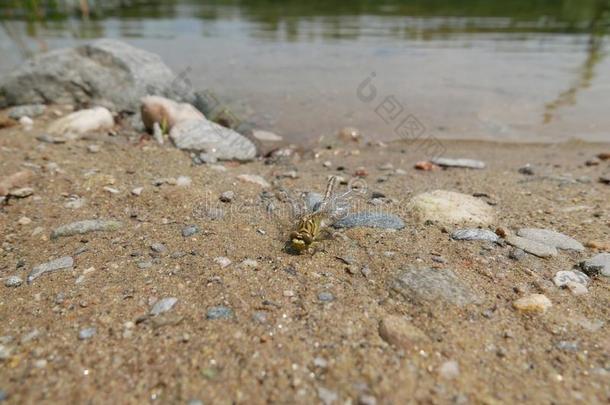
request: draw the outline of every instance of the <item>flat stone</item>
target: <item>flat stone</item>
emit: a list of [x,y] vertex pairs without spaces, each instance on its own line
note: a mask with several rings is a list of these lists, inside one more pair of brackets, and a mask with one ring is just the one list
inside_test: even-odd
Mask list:
[[200,230],[198,226],[196,225],[188,225],[182,229],[182,236],[185,237],[189,237],[194,235],[200,232]]
[[34,118],[40,116],[45,112],[46,108],[45,104],[32,104],[30,105],[23,105],[14,107],[9,110],[8,116],[13,119],[18,120],[24,117]]
[[584,246],[576,240],[566,235],[552,230],[529,228],[518,229],[517,235],[524,238],[552,246],[558,249],[567,250],[584,251]]
[[164,298],[157,301],[153,306],[150,311],[151,316],[156,316],[166,312],[172,309],[176,303],[177,303],[178,299],[174,297],[167,297],[169,298]]
[[450,191],[440,190],[420,194],[412,198],[407,207],[412,213],[415,218],[422,222],[428,221],[437,222],[444,225],[450,225],[465,224],[485,226],[492,225],[495,220],[494,211],[488,204],[472,196]]
[[4,284],[7,287],[19,287],[23,282],[23,281],[19,276],[13,275],[14,276],[10,276],[5,279]]
[[208,309],[206,316],[208,320],[231,319],[235,316],[232,309],[225,306],[216,306]]
[[610,277],[610,253],[602,253],[580,263],[581,270],[586,274],[590,276],[597,276]]
[[481,241],[498,242],[499,238],[496,233],[486,229],[471,228],[469,229],[463,229],[454,231],[451,235],[452,238],[456,240]]
[[552,305],[551,301],[544,295],[540,294],[533,294],[528,296],[521,298],[513,302],[513,307],[519,311],[523,313],[538,314],[542,314],[546,312]]
[[558,252],[556,248],[545,244],[521,237],[513,235],[508,235],[505,239],[507,243],[526,252],[542,258],[546,258],[556,256]]
[[486,167],[484,162],[478,160],[459,158],[461,159],[445,158],[440,157],[431,160],[432,163],[443,167],[455,167],[459,168],[482,169]]
[[428,340],[428,337],[418,328],[412,324],[402,316],[392,315],[386,316],[380,321],[378,331],[381,338],[388,343],[397,347],[407,350],[415,348],[419,344]]
[[246,161],[254,159],[256,155],[256,147],[251,141],[231,129],[226,128],[206,119],[201,120],[188,120],[177,123],[170,131],[170,137],[177,148],[190,151],[205,152],[210,154],[221,160],[233,160]]
[[402,229],[405,227],[404,221],[396,215],[380,212],[366,211],[349,214],[335,223],[333,226],[337,228],[343,228],[366,227],[370,228],[393,229],[397,230]]
[[51,233],[51,238],[54,239],[61,237],[85,234],[92,232],[105,232],[116,231],[122,226],[122,222],[111,220],[83,220],[64,225],[57,228]]
[[481,299],[472,292],[470,288],[463,284],[451,270],[438,270],[426,268],[411,268],[400,273],[390,285],[391,289],[403,296],[407,300],[414,300],[420,302],[433,302],[440,301],[459,306],[479,303]]
[[46,263],[41,264],[34,267],[28,276],[27,279],[28,284],[32,282],[43,274],[65,269],[69,269],[73,267],[74,263],[73,258],[69,256],[65,256],[51,261]]
[[571,270],[569,271],[558,271],[555,275],[553,279],[554,284],[558,287],[562,287],[567,286],[571,282],[580,284],[586,287],[590,280],[588,276],[582,272],[577,270]]

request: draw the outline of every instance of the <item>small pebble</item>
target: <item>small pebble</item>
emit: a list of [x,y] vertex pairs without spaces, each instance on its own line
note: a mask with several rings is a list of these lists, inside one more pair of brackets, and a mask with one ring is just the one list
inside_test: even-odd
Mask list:
[[28,225],[32,223],[32,220],[30,218],[23,216],[25,217],[21,217],[18,221],[18,224],[24,226]]
[[235,193],[232,191],[226,191],[222,193],[219,198],[221,202],[229,203],[233,201],[235,197]]
[[244,182],[258,185],[264,188],[268,188],[272,186],[262,177],[258,175],[244,174],[237,176],[238,180]]
[[152,250],[157,253],[163,253],[167,252],[167,250],[166,246],[161,243],[152,243],[150,247],[151,249]]
[[182,229],[182,236],[185,237],[189,237],[194,235],[200,232],[200,230],[198,226],[196,225],[188,225]]
[[131,190],[131,193],[135,196],[140,196],[142,193],[144,189],[143,187],[136,187]]
[[152,267],[153,265],[153,263],[149,261],[145,261],[147,262],[139,262],[137,263],[137,267],[140,269],[147,269]]
[[221,268],[225,268],[229,266],[232,263],[230,259],[226,257],[216,257],[214,260],[214,262],[218,264]]
[[552,305],[551,301],[544,295],[540,294],[534,294],[521,298],[513,302],[513,307],[519,311],[523,313],[542,314],[546,312]]
[[442,378],[447,379],[454,379],[458,377],[460,373],[459,368],[459,366],[457,362],[453,360],[452,360],[444,362],[440,367],[439,370],[439,374]]
[[335,300],[335,298],[333,294],[329,292],[320,292],[318,295],[318,300],[322,302],[331,302]]
[[165,298],[161,299],[155,303],[150,311],[150,314],[154,316],[164,313],[168,311],[173,308],[173,306],[177,303],[178,299],[174,297],[167,297],[169,298]]
[[9,276],[9,277],[5,279],[4,284],[7,287],[20,287],[18,286],[22,285],[23,281],[20,277],[13,275],[14,276]]
[[90,153],[97,153],[101,151],[101,147],[98,145],[92,144],[87,146],[87,151]]
[[92,338],[96,333],[96,329],[95,327],[91,327],[89,328],[81,329],[79,332],[78,337],[80,340],[84,340]]
[[234,316],[233,310],[225,306],[216,306],[208,309],[205,317],[209,320],[228,319],[232,319]]

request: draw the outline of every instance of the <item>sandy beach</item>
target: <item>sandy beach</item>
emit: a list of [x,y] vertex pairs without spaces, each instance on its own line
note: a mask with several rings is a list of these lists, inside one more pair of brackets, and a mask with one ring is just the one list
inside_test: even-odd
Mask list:
[[[0,386],[8,404],[75,402],[102,403],[378,403],[603,403],[609,400],[610,340],[608,336],[610,293],[608,277],[592,274],[583,282],[585,291],[556,286],[556,273],[580,268],[580,263],[608,249],[610,241],[610,186],[606,183],[610,161],[597,158],[610,151],[610,143],[515,144],[494,142],[442,141],[445,157],[478,159],[486,163],[485,169],[447,168],[415,170],[416,162],[429,159],[416,144],[401,141],[379,144],[365,135],[360,142],[331,141],[314,148],[240,164],[233,162],[195,165],[187,152],[118,130],[57,144],[41,137],[52,117],[49,111],[27,131],[19,126],[0,130],[0,174],[4,177],[27,169],[32,173],[24,185],[32,191],[8,199],[0,210],[2,295],[0,300],[1,350]],[[278,190],[323,192],[329,175],[364,180],[368,191],[357,204],[360,209],[394,214],[405,222],[400,230],[353,227],[324,242],[314,254],[292,255],[283,249],[293,225],[287,217],[274,214]],[[460,227],[416,219],[409,205],[415,196],[434,190],[447,190],[470,196],[488,206],[494,221],[485,225]],[[522,228],[552,229],[584,245],[583,251],[559,249],[554,256],[541,258],[509,245],[505,239]],[[63,234],[57,228],[81,220],[117,221],[121,225],[98,232]],[[485,229],[502,237],[494,241],[454,240],[453,231],[464,228]],[[71,258],[63,268],[42,273],[28,283],[34,267],[64,257]],[[543,295],[549,300],[531,310],[514,303],[521,298]],[[408,272],[435,273],[432,283],[409,284]],[[239,179],[243,174],[261,176],[266,186]]]

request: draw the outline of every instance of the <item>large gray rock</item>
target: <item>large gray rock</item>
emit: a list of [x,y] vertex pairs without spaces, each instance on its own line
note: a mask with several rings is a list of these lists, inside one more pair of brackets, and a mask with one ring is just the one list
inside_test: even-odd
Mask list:
[[170,136],[176,147],[183,150],[205,152],[215,157],[220,160],[236,160],[245,161],[253,159],[256,155],[256,147],[252,142],[243,136],[232,130],[205,119],[201,120],[189,120],[180,122],[174,126],[170,132]]
[[141,97],[148,95],[162,95],[177,101],[193,101],[194,97],[192,93],[163,62],[159,56],[115,40],[103,39],[75,48],[54,50],[31,58],[0,82],[0,108],[14,105],[60,103],[79,105],[86,103],[111,103],[119,110],[138,111]]
[[414,300],[417,302],[430,302],[443,301],[458,306],[462,306],[480,302],[480,298],[470,290],[470,288],[463,284],[450,269],[438,270],[426,268],[411,268],[398,275],[391,284],[391,289],[397,292],[408,300]]

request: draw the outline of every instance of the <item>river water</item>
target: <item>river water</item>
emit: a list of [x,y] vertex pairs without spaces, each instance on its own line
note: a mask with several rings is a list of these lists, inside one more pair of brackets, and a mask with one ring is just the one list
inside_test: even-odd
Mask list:
[[386,140],[410,135],[447,138],[553,142],[574,139],[610,141],[610,40],[610,2],[593,0],[538,1],[512,0],[493,2],[484,0],[448,1],[364,1],[201,1],[187,0],[149,1],[90,1],[84,10],[78,1],[42,1],[34,2],[6,0],[0,7],[0,75],[8,73],[31,54],[104,37],[116,38],[158,54],[196,88],[212,90],[240,120],[249,121],[303,144],[347,126],[356,127],[371,138]]

